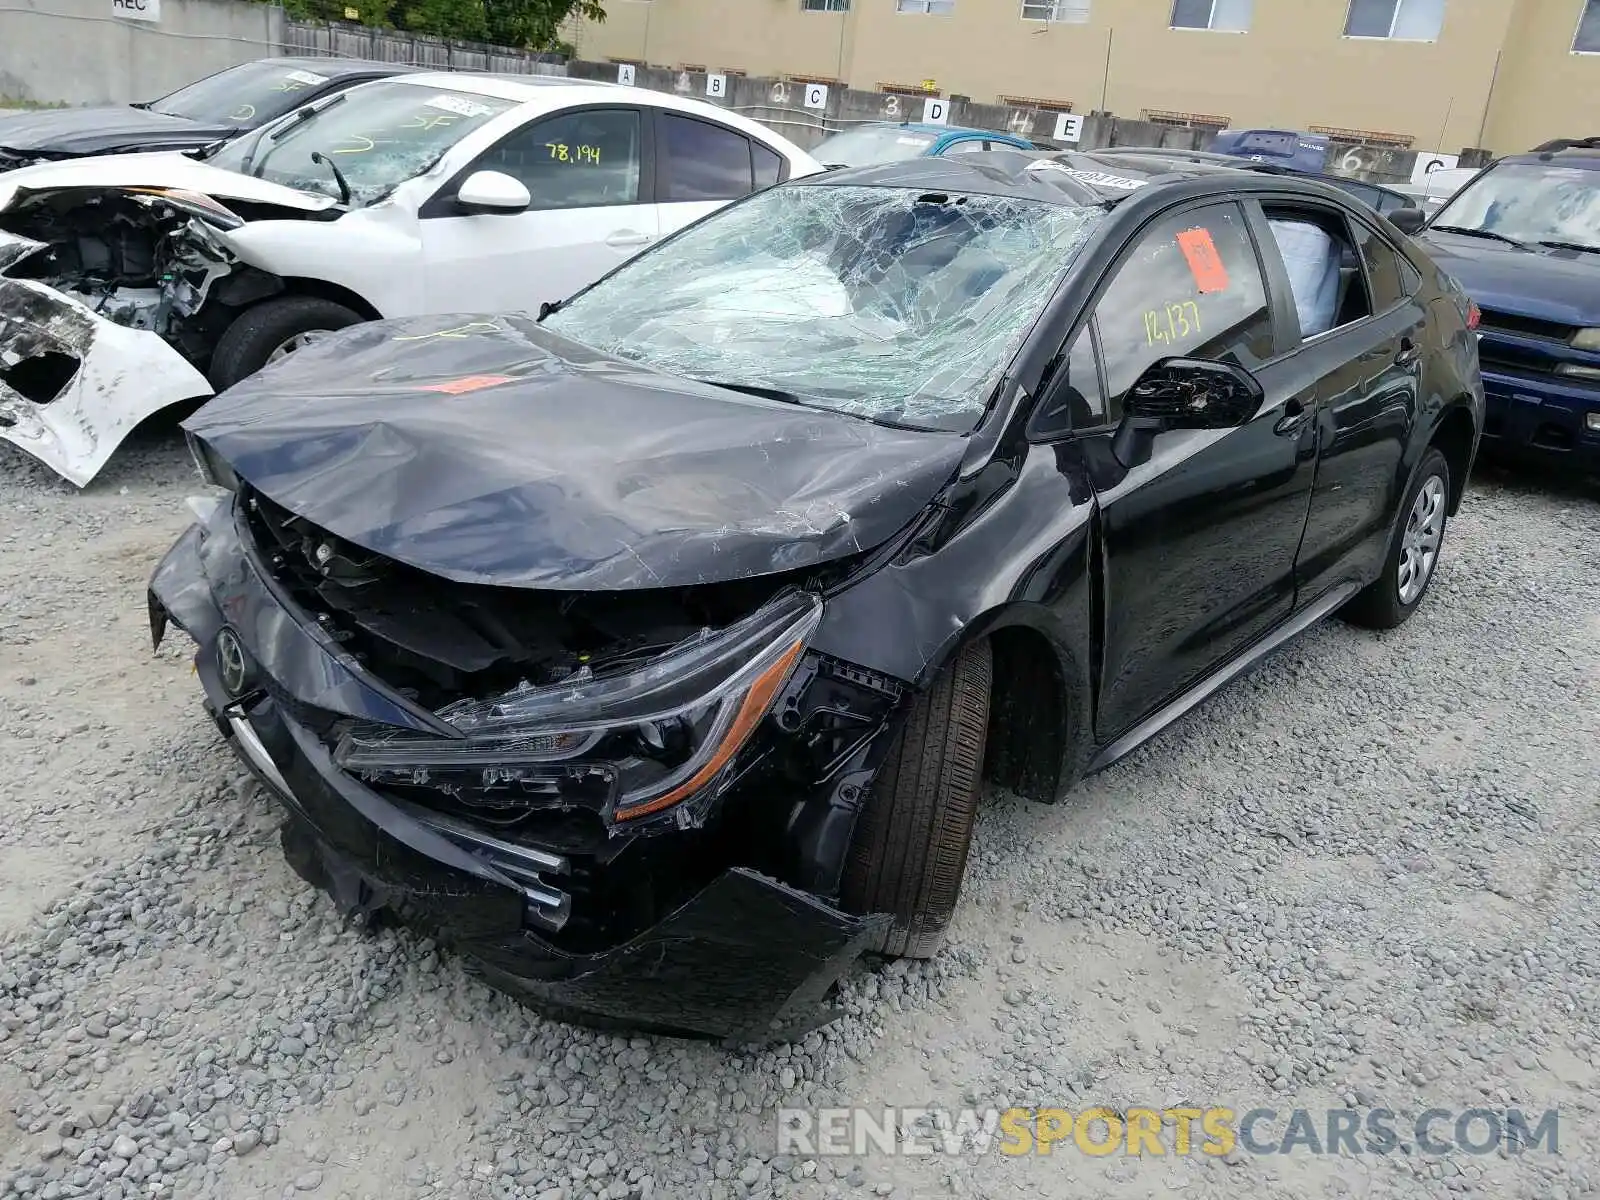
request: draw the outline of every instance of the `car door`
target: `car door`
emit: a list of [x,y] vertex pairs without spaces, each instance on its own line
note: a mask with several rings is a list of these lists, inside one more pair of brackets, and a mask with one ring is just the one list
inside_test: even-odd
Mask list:
[[[1309,416],[1295,400],[1304,393],[1305,379],[1276,359],[1286,330],[1281,304],[1275,304],[1257,252],[1255,231],[1240,203],[1208,202],[1168,212],[1147,225],[1123,254],[1093,308],[1093,336],[1076,354],[1098,340],[1102,397],[1075,397],[1072,407],[1101,424],[1085,433],[1100,509],[1103,614],[1097,733],[1106,741],[1127,731],[1254,643],[1291,615],[1295,599],[1294,564],[1304,527],[1316,460]],[[1157,361],[1174,355],[1233,362],[1255,373],[1266,394],[1258,413],[1242,426],[1220,430],[1168,430],[1155,433],[1147,459],[1124,467],[1111,451],[1125,396],[1140,374]]]
[[787,178],[787,163],[775,150],[729,127],[711,120],[667,109],[650,108],[655,128],[655,193],[660,234],[666,236],[738,198]]
[[[1332,586],[1365,580],[1383,554],[1404,451],[1415,420],[1426,309],[1409,298],[1420,289],[1421,280],[1380,233],[1362,215],[1326,202],[1263,199],[1262,215],[1274,230],[1314,227],[1327,237],[1339,262],[1337,294],[1325,317],[1311,328],[1302,328],[1301,305],[1295,308],[1298,347],[1288,358],[1314,386],[1318,451],[1318,467],[1296,573],[1301,603],[1311,602]],[[1292,291],[1306,287],[1304,272],[1289,269],[1282,251],[1295,243],[1265,238],[1268,272]]]
[[[572,295],[655,240],[660,232],[655,210],[645,193],[651,169],[648,118],[637,106],[592,105],[566,109],[534,119],[504,137],[448,181],[419,210],[426,305],[433,312],[528,310]],[[454,199],[463,181],[477,171],[499,171],[524,183],[533,199],[525,211],[510,213],[464,212]]]

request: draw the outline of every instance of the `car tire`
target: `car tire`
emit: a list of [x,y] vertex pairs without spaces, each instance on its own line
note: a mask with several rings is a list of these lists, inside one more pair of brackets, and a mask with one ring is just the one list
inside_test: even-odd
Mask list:
[[1406,621],[1421,604],[1436,573],[1446,531],[1451,481],[1448,461],[1436,447],[1428,447],[1402,499],[1380,577],[1352,599],[1340,613],[1351,624],[1373,629],[1393,629]]
[[856,914],[889,913],[895,918],[878,949],[886,955],[925,958],[937,953],[956,906],[966,865],[979,794],[989,715],[993,658],[989,642],[980,640],[967,645],[912,704],[893,735],[887,758],[870,788],[855,828],[845,866],[841,899],[846,910]]
[[236,318],[219,339],[212,356],[209,375],[213,387],[219,392],[262,369],[279,349],[299,337],[341,329],[363,321],[362,316],[344,305],[319,297],[304,295],[285,295],[266,300],[247,309]]

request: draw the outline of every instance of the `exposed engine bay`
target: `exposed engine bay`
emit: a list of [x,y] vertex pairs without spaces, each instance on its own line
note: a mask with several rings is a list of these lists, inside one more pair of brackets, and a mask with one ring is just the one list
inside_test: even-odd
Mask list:
[[[159,192],[111,192],[95,189],[54,192],[34,197],[0,215],[0,229],[41,244],[40,248],[5,271],[11,278],[34,279],[80,301],[95,314],[124,327],[158,333],[201,370],[206,369],[219,322],[202,318],[217,281],[236,273],[236,258],[214,238],[214,230],[241,227],[244,218],[208,198]],[[33,401],[43,404],[54,397],[30,395]]]

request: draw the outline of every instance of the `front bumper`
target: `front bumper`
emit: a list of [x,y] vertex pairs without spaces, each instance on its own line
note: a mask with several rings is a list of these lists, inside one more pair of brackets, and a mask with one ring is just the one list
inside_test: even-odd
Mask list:
[[1550,376],[1531,376],[1486,369],[1483,373],[1486,401],[1486,419],[1482,447],[1485,454],[1519,459],[1582,473],[1600,473],[1600,431],[1588,428],[1587,417],[1600,412],[1600,388],[1564,383]]
[[[155,332],[125,328],[97,314],[79,300],[33,280],[0,276],[0,440],[13,444],[81,489],[95,477],[124,439],[142,421],[175,403],[211,396],[212,390],[205,377]],[[58,392],[26,394],[5,380],[6,372],[47,356],[62,356],[78,365]],[[39,244],[0,231],[0,272],[40,248]]]
[[[490,983],[559,1015],[596,1018],[642,1028],[760,1041],[794,1036],[833,1019],[828,995],[859,954],[881,938],[888,916],[854,917],[753,870],[731,866],[648,929],[601,952],[568,953],[547,934],[573,900],[565,888],[568,861],[550,848],[504,841],[468,823],[382,795],[339,770],[325,746],[296,713],[301,706],[399,719],[406,704],[322,642],[253,567],[226,506],[183,536],[158,567],[149,587],[152,630],[158,641],[169,619],[200,644],[195,662],[209,709],[234,750],[288,809],[283,848],[292,866],[350,913],[387,911],[408,922],[437,932],[475,963]],[[246,686],[224,687],[216,645],[225,628],[241,642],[254,673]]]

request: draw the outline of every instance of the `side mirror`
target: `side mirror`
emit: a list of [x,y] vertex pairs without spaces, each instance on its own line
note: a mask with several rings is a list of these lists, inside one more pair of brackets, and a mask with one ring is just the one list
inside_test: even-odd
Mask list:
[[1388,219],[1393,226],[1403,233],[1409,236],[1414,235],[1422,230],[1426,223],[1427,215],[1422,208],[1408,206],[1397,209],[1388,214]]
[[460,186],[456,199],[460,207],[471,212],[500,213],[522,212],[530,206],[532,198],[528,188],[518,180],[502,172],[483,170],[472,173]]
[[1142,460],[1151,434],[1172,429],[1221,429],[1245,425],[1259,410],[1265,395],[1260,383],[1250,372],[1232,363],[1186,358],[1165,358],[1154,363],[1137,379],[1124,398],[1122,419],[1112,445],[1113,454],[1127,468]]

